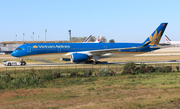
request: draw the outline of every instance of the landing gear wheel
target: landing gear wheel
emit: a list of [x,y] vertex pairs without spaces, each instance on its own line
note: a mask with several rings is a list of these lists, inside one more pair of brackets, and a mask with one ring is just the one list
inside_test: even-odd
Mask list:
[[93,64],[101,64],[101,62],[99,61],[94,61]]
[[89,61],[87,61],[86,64],[91,64],[95,61],[91,60]]
[[97,64],[101,64],[101,62],[99,61],[97,61]]

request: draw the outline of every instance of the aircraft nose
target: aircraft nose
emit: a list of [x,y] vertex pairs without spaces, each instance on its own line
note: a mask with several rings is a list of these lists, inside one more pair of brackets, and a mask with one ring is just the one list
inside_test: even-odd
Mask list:
[[13,52],[12,51],[11,56],[15,56],[15,52]]

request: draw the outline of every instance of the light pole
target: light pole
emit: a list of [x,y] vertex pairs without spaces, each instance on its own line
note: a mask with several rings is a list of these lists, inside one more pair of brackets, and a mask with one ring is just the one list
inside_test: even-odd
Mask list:
[[46,37],[47,29],[45,29],[45,44],[46,42]]
[[71,30],[68,30],[69,34],[69,40],[71,43]]
[[14,36],[16,36],[15,41],[17,41],[17,34]]
[[38,34],[38,40],[39,42],[39,37],[40,37]]
[[32,35],[33,38],[33,42],[34,40],[34,33],[33,31],[33,37]]
[[25,33],[23,33],[23,44],[24,42],[24,37]]

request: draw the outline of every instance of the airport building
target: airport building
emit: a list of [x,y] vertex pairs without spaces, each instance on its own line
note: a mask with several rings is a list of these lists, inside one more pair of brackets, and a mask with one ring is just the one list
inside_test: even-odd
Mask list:
[[4,44],[0,43],[0,54],[9,54],[13,51],[19,46],[23,44]]

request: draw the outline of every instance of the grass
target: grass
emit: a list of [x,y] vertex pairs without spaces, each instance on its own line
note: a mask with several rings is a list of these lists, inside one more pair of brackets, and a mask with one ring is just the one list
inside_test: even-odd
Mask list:
[[[71,78],[60,78],[53,80],[47,81],[42,85],[33,85],[29,86],[10,89],[0,89],[0,108],[15,108],[19,109],[24,108],[48,108],[52,109],[65,108],[79,108],[81,109],[88,108],[86,109],[93,108],[97,109],[102,108],[140,108],[144,109],[149,108],[180,108],[180,97],[179,93],[180,85],[180,72],[166,73],[157,73],[146,74],[130,75],[118,75],[110,77],[93,77],[87,78],[83,77]],[[48,69],[58,70],[58,68],[62,75],[70,74],[70,72],[75,71],[80,71],[83,73],[84,69],[92,69],[92,65],[86,65],[88,66],[80,65],[75,66],[68,66],[34,67],[25,67],[25,71],[23,67],[11,68],[7,68],[7,72],[10,73],[12,70],[12,76],[14,77],[23,76],[34,68],[36,73],[42,73]],[[147,60],[158,60],[158,58],[161,60],[166,60],[167,58],[150,56],[152,57],[140,57],[116,58],[117,61],[126,61],[131,59],[140,61]],[[97,73],[97,69],[102,68],[107,68],[111,69],[116,72],[122,72],[123,65],[118,65],[116,69],[116,65],[93,65],[93,73]],[[175,70],[175,67],[179,64],[156,64],[152,66],[173,65]],[[174,60],[180,56],[168,56],[169,60]],[[0,69],[1,75],[6,72],[6,68]],[[53,62],[59,61],[54,59]],[[109,58],[109,61],[112,61],[111,58]],[[82,70],[76,70],[80,68]]]
[[17,89],[5,90],[0,90],[0,107],[3,108],[78,108],[82,109],[87,108],[93,108],[97,109],[102,108],[140,108],[144,109],[149,108],[179,108],[180,97],[179,93],[180,85],[180,72],[174,73],[154,73],[150,74],[128,75],[119,75],[108,77],[91,77],[87,78],[83,77],[71,78],[59,78],[51,81],[45,82],[44,87],[37,86]]

